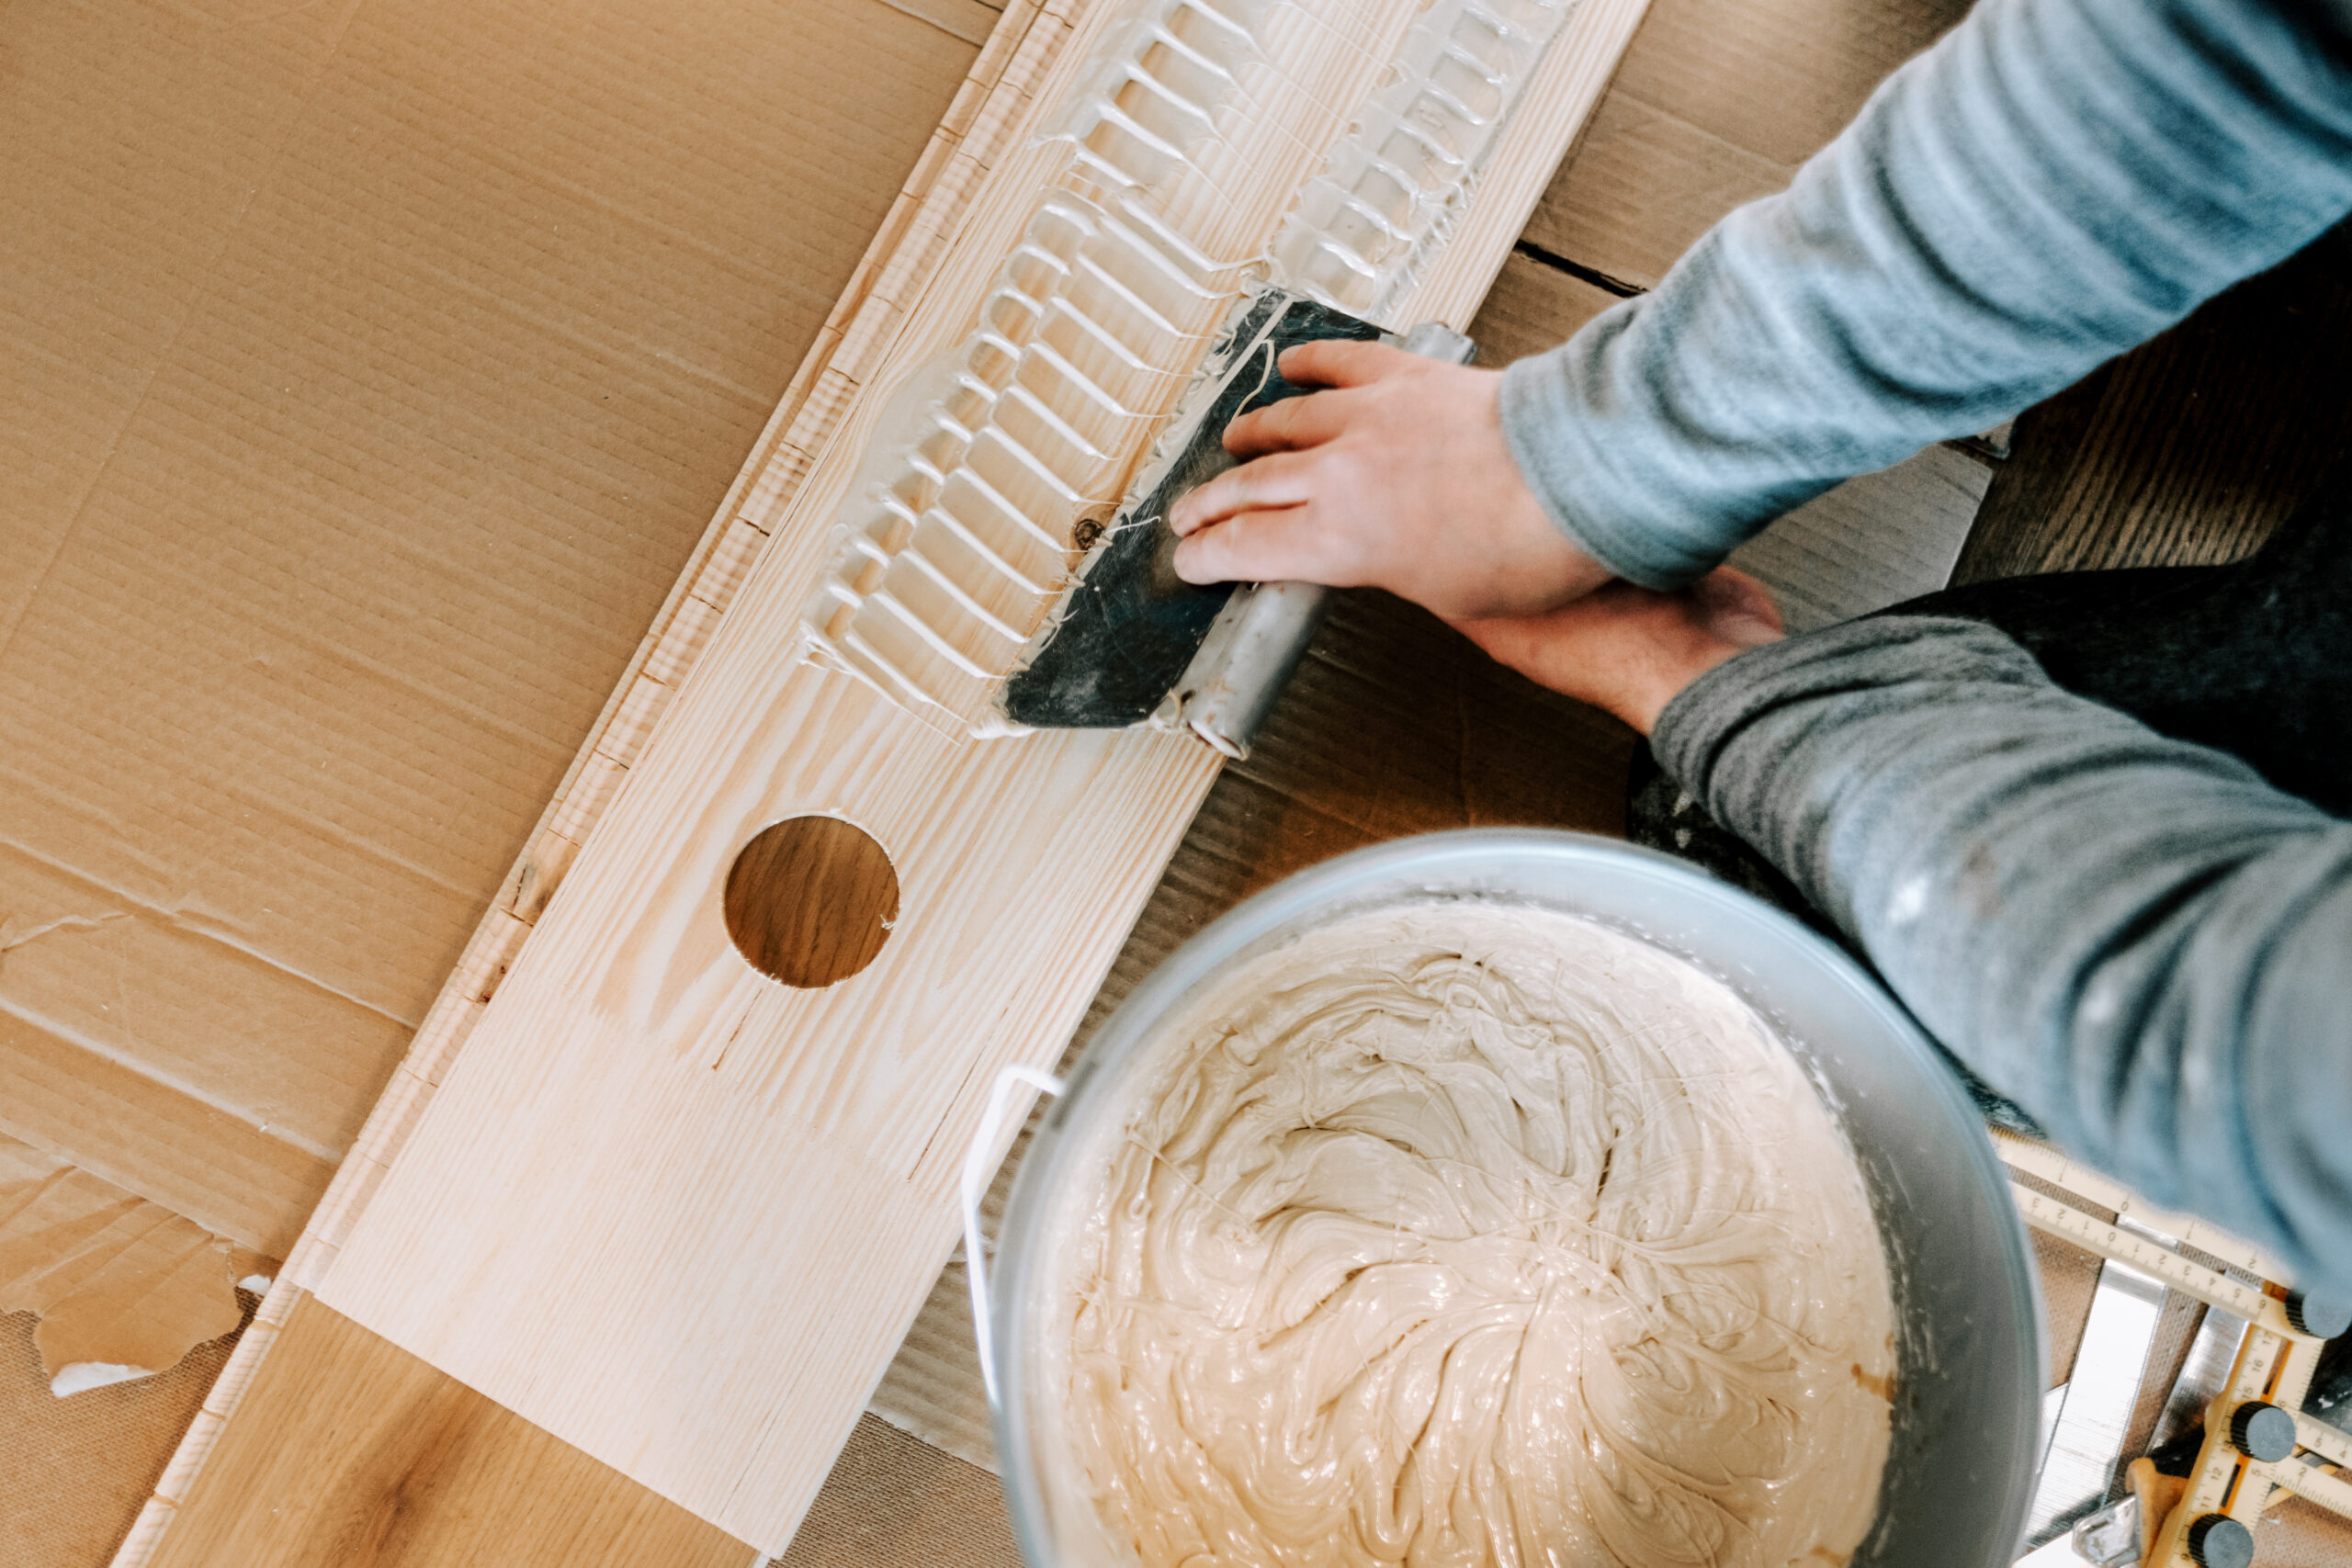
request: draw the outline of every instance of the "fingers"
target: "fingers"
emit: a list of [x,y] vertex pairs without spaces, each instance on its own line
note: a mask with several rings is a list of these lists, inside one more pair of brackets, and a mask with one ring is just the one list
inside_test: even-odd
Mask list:
[[1295,507],[1283,510],[1244,512],[1182,540],[1174,555],[1177,574],[1188,582],[1248,581],[1310,581],[1336,583],[1329,553],[1308,507]]
[[1182,537],[1243,513],[1296,507],[1310,499],[1314,458],[1303,455],[1279,452],[1229,469],[1186,493],[1171,510],[1169,519],[1171,529]]
[[1345,431],[1350,410],[1340,392],[1323,392],[1288,398],[1244,414],[1228,423],[1222,439],[1227,450],[1243,460],[1267,453],[1308,447],[1334,439]]
[[1283,378],[1295,384],[1341,388],[1363,386],[1398,369],[1422,367],[1430,363],[1400,349],[1378,343],[1329,338],[1297,345],[1283,353],[1278,363]]
[[1400,372],[1428,368],[1430,361],[1382,344],[1344,340],[1318,340],[1285,350],[1278,362],[1283,377],[1294,384],[1334,389],[1288,398],[1241,416],[1229,423],[1223,440],[1228,451],[1245,458],[1262,453],[1316,446],[1342,434],[1360,404],[1338,394]]

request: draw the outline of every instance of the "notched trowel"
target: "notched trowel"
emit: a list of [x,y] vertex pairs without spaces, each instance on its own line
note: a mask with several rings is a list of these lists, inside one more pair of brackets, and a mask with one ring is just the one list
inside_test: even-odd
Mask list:
[[1275,366],[1281,352],[1319,339],[1385,341],[1430,357],[1467,364],[1476,348],[1469,339],[1438,323],[1424,323],[1401,336],[1301,296],[1271,286],[1244,298],[1226,324],[1204,368],[1182,398],[1168,429],[1063,599],[999,692],[998,705],[1007,719],[1035,728],[1114,728],[1144,723],[1192,729],[1217,750],[1239,758],[1301,657],[1323,614],[1327,590],[1304,583],[1193,585],[1175,576],[1169,512],[1186,492],[1237,464],[1221,444],[1227,426],[1242,413],[1314,389],[1286,382]]

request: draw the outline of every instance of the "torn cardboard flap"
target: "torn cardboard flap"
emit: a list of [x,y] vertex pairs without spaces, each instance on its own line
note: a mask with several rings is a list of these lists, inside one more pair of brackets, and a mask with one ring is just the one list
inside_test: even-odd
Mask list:
[[[12,137],[0,170],[0,1133],[64,1168],[119,1247],[78,1291],[140,1270],[153,1337],[125,1366],[185,1337],[230,1244],[284,1256],[539,816],[961,81],[988,13],[970,0],[337,0],[326,6],[89,4],[12,12],[0,52]],[[96,1265],[72,1228],[0,1232],[18,1275]],[[99,1310],[70,1290],[46,1309],[45,1346]]]
[[232,1330],[241,1319],[234,1269],[265,1284],[276,1264],[248,1253],[233,1258],[232,1245],[164,1209],[14,1139],[0,1138],[0,1311],[30,1311],[41,1317],[34,1340],[52,1392],[60,1396],[163,1371],[174,1365],[192,1348]]

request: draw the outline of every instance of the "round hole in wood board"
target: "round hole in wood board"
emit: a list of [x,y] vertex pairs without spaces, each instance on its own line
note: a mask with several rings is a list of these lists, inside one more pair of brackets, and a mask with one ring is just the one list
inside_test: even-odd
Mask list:
[[779,821],[756,834],[739,854],[727,877],[721,906],[728,932],[742,956],[758,971],[794,987],[821,988],[854,976],[870,964],[883,946],[899,912],[899,890],[894,866],[879,843],[860,829],[837,818],[811,815]]

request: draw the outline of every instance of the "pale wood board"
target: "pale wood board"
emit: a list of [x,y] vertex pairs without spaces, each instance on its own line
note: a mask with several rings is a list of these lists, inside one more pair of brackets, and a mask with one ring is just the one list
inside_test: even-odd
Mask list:
[[[303,1277],[325,1272],[324,1299],[752,1540],[782,1544],[949,1247],[951,1177],[989,1077],[1000,1062],[1053,1058],[1215,770],[1199,747],[1155,736],[1063,737],[958,746],[851,682],[794,662],[788,627],[822,543],[812,525],[844,483],[878,401],[828,368],[801,409],[847,407],[811,472],[803,448],[782,450],[744,490],[739,516],[788,525],[757,563],[645,749],[624,762],[628,777],[451,1066],[422,1076],[378,1147],[399,1155],[335,1258],[322,1235]],[[765,822],[807,808],[850,816],[891,849],[907,897],[901,926],[870,971],[828,992],[782,996],[747,975],[718,928],[716,887],[736,846]],[[1556,114],[1523,116],[1462,232],[1488,235],[1487,255],[1460,242],[1427,285],[1434,315],[1466,320],[1574,124]],[[982,203],[901,325],[888,363],[919,364],[963,325],[941,300],[985,277],[1009,238],[1008,202]],[[1552,59],[1585,80],[1540,84],[1531,102],[1589,104],[1638,8],[1596,3],[1583,8]],[[1022,146],[994,174],[1006,190],[1034,188],[1044,153]],[[835,363],[866,348],[853,320]]]
[[1435,319],[1465,330],[1475,317],[1566,154],[1582,131],[1646,12],[1648,0],[1582,0],[1528,89],[1446,251],[1421,280],[1398,321]]

